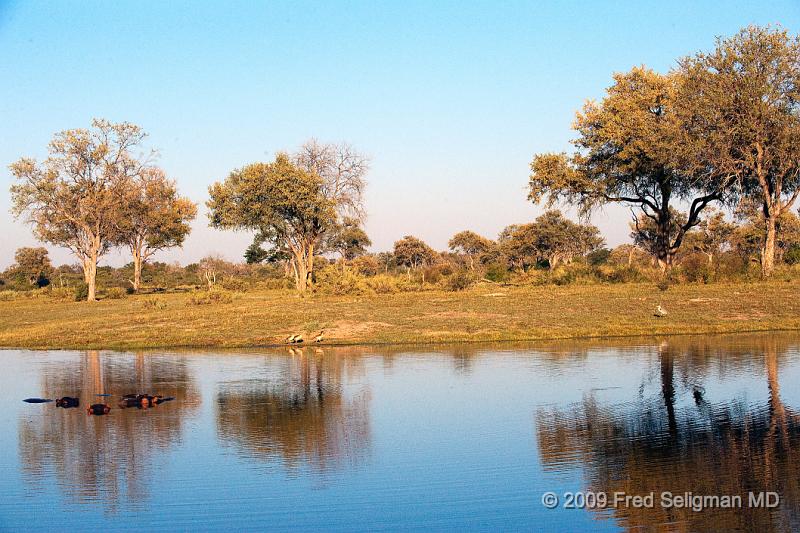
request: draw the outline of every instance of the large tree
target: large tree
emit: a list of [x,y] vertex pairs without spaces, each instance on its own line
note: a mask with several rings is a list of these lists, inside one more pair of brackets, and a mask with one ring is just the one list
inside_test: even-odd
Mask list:
[[[549,206],[562,201],[579,207],[582,216],[607,203],[627,204],[635,210],[634,217],[643,216],[651,220],[655,228],[654,242],[657,259],[662,268],[669,268],[686,232],[699,223],[702,210],[711,202],[722,199],[722,190],[707,180],[701,172],[681,166],[675,149],[682,140],[680,115],[675,111],[676,102],[680,97],[680,78],[674,73],[663,75],[640,66],[627,73],[614,75],[614,82],[601,102],[589,102],[577,116],[574,127],[578,134],[573,155],[548,153],[535,156],[531,165],[529,199],[537,203],[546,199]],[[689,206],[688,218],[674,232],[673,202],[685,201]]]
[[800,40],[779,29],[749,26],[730,38],[718,39],[715,51],[707,54],[701,53],[682,61],[681,68],[684,85],[684,102],[687,112],[683,131],[687,140],[687,161],[694,161],[695,167],[719,183],[736,183],[739,196],[759,200],[763,214],[763,245],[761,249],[761,267],[764,278],[770,276],[774,268],[777,227],[781,215],[790,209],[800,194]]
[[25,216],[40,240],[70,249],[81,261],[88,290],[87,301],[94,301],[96,293],[96,276],[98,259],[119,241],[120,220],[124,215],[125,200],[133,179],[149,164],[149,157],[138,157],[131,152],[141,144],[145,134],[139,127],[129,123],[114,124],[104,120],[97,119],[92,122],[92,128],[67,130],[55,135],[49,146],[49,157],[40,163],[31,158],[22,158],[10,167],[17,181],[11,188],[13,211],[16,217]]
[[191,230],[190,223],[196,216],[196,204],[184,197],[179,196],[175,183],[167,178],[162,170],[155,166],[144,170],[136,179],[129,191],[124,209],[124,215],[120,221],[120,241],[129,248],[133,259],[134,275],[131,281],[134,291],[138,291],[141,284],[142,265],[156,252],[181,245]]
[[336,218],[336,203],[325,194],[323,177],[314,172],[310,172],[295,165],[287,154],[279,153],[272,163],[255,163],[233,171],[223,182],[212,185],[209,189],[210,199],[207,203],[212,226],[224,229],[240,229],[255,230],[262,241],[272,243],[275,248],[285,247],[292,255],[292,266],[296,287],[302,294],[310,284],[314,257],[326,232],[334,225]]

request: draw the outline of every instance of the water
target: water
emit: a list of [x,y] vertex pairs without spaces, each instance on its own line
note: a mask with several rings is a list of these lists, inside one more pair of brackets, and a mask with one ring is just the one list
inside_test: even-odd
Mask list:
[[[3,351],[0,378],[0,530],[157,530],[161,529],[292,530],[481,530],[612,531],[629,529],[797,531],[800,524],[800,334],[755,335],[484,346],[275,350],[227,352],[144,353]],[[668,509],[659,504],[662,494],[743,495],[742,509]],[[119,395],[134,392],[160,393],[177,399],[148,410],[114,408],[106,417],[87,416],[84,406],[104,398],[115,407]],[[58,409],[52,404],[26,404],[21,399],[34,396],[53,398],[62,395],[80,395],[82,409]],[[654,492],[654,506],[645,508],[596,501],[616,493],[644,496]],[[777,508],[749,507],[748,492],[775,491],[781,499]],[[592,493],[593,509],[564,509],[566,492]],[[544,507],[541,496],[551,490],[561,499],[555,510]]]

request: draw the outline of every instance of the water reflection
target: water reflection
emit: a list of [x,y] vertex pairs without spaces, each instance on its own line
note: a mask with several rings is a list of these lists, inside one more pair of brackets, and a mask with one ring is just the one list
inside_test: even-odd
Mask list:
[[290,472],[302,468],[318,473],[347,466],[357,466],[368,456],[370,445],[369,388],[360,388],[348,393],[345,386],[348,379],[364,375],[363,360],[355,350],[324,351],[320,349],[293,349],[287,358],[268,360],[271,372],[261,379],[250,379],[222,384],[217,394],[217,431],[222,442],[260,461],[280,461]]
[[[562,472],[573,466],[583,470],[588,491],[645,495],[654,492],[656,505],[651,509],[622,507],[598,513],[611,516],[627,529],[658,526],[691,531],[718,530],[787,531],[800,529],[800,417],[795,409],[785,405],[780,394],[780,366],[789,346],[782,336],[756,336],[743,343],[741,338],[718,339],[690,338],[665,341],[656,346],[659,388],[652,386],[652,374],[644,375],[637,398],[627,403],[605,404],[592,392],[586,394],[583,401],[567,408],[551,407],[537,409],[536,428],[542,465],[553,472]],[[768,394],[766,403],[752,403],[744,396],[715,395],[703,385],[711,366],[735,366],[764,381]],[[678,508],[666,509],[659,505],[660,494],[665,491],[677,494],[713,495],[718,494],[745,495],[741,512],[708,508],[701,512]],[[746,495],[750,491],[777,491],[783,498],[777,509],[749,508]]]
[[[30,410],[20,417],[18,435],[20,461],[24,480],[40,492],[55,482],[68,501],[79,502],[102,500],[107,511],[115,511],[122,501],[137,502],[146,500],[157,485],[154,481],[155,466],[164,463],[164,453],[181,442],[184,419],[193,415],[200,402],[193,379],[183,359],[146,354],[115,354],[87,351],[74,360],[42,363],[40,374],[42,396],[51,398],[66,395],[80,397],[80,409],[57,409],[51,404],[44,406],[40,416],[31,416]],[[120,410],[116,408],[116,399],[125,393],[147,392],[176,397],[175,401],[146,411],[135,409]],[[88,417],[85,408],[96,402],[112,404],[112,413],[103,417]],[[97,394],[112,394],[102,398]]]

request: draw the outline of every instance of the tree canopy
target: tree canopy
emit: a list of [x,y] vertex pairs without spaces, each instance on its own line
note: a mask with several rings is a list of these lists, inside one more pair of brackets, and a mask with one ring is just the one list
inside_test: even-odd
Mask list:
[[292,266],[297,289],[303,293],[310,283],[315,252],[325,232],[332,227],[336,219],[336,203],[324,194],[322,177],[317,174],[300,168],[293,163],[287,154],[280,152],[272,163],[255,163],[233,171],[223,182],[216,183],[209,188],[210,198],[207,204],[212,227],[224,229],[244,229],[257,231],[264,242],[271,242],[277,247],[286,246],[293,258]]

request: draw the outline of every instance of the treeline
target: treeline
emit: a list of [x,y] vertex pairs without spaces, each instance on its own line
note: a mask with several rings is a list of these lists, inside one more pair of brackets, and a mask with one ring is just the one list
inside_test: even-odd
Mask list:
[[[621,283],[646,281],[668,283],[755,280],[761,276],[760,255],[763,244],[763,215],[751,206],[729,221],[720,210],[707,213],[707,218],[689,231],[666,276],[653,253],[650,229],[631,222],[631,238],[634,243],[608,248],[596,227],[572,222],[555,209],[545,213],[532,223],[507,226],[494,241],[467,229],[450,238],[448,250],[437,251],[417,237],[406,236],[396,242],[391,251],[368,254],[369,238],[360,226],[342,225],[324,244],[311,269],[310,288],[315,292],[333,294],[376,294],[439,289],[459,291],[481,282],[503,285]],[[186,266],[156,262],[144,264],[142,279],[144,292],[184,291],[241,292],[258,289],[287,289],[297,287],[290,255],[268,252],[257,241],[246,251],[244,263],[233,263],[213,255]],[[15,255],[15,263],[0,275],[0,290],[31,291],[71,299],[86,299],[87,290],[81,265],[52,266],[46,248],[20,248]],[[777,223],[776,262],[788,277],[800,275],[800,241],[800,216],[785,212]],[[102,297],[119,298],[136,291],[131,281],[136,269],[133,262],[121,268],[98,267],[97,277]]]
[[[466,230],[452,237],[447,252],[437,252],[412,235],[397,241],[391,253],[367,254],[370,241],[362,227],[368,159],[347,144],[323,144],[312,139],[293,153],[280,153],[271,161],[246,164],[209,188],[208,211],[212,228],[253,231],[255,239],[244,255],[249,266],[231,264],[214,257],[188,267],[161,268],[156,287],[199,284],[214,289],[219,283],[280,285],[288,278],[300,293],[310,290],[341,292],[415,290],[439,285],[456,290],[478,281],[511,282],[627,281],[641,279],[705,281],[751,277],[754,259],[763,278],[773,275],[777,266],[794,263],[797,256],[797,218],[792,210],[800,190],[800,41],[780,28],[752,27],[719,41],[714,51],[683,58],[665,75],[640,66],[616,76],[604,99],[586,104],[575,120],[574,153],[536,154],[531,164],[528,198],[537,204],[576,206],[584,222],[597,209],[611,203],[627,205],[633,213],[630,244],[609,251],[595,226],[568,220],[558,211],[550,210],[531,223],[508,226],[494,241]],[[10,167],[18,182],[11,189],[14,213],[30,222],[39,240],[71,249],[79,260],[88,300],[94,300],[98,259],[111,248],[125,245],[132,254],[132,273],[122,285],[129,291],[139,291],[142,268],[155,251],[182,245],[197,207],[178,195],[174,185],[154,163],[152,155],[134,155],[145,136],[137,126],[96,120],[91,130],[71,130],[57,134],[49,146],[50,155],[42,164],[25,157]],[[17,264],[4,274],[5,286],[40,285],[43,280],[24,268],[27,258],[42,253],[31,249],[18,252]]]

